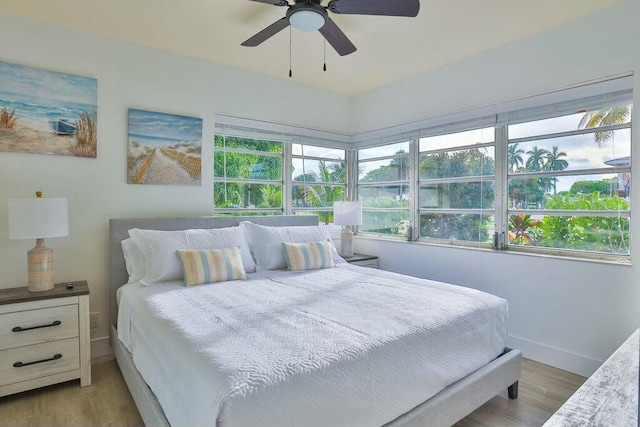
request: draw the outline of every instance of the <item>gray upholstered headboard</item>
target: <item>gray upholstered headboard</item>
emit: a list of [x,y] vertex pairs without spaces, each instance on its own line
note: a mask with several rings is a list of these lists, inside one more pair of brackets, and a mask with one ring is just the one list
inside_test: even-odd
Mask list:
[[236,226],[242,221],[250,221],[261,225],[278,226],[318,225],[318,217],[313,215],[279,216],[223,217],[173,218],[142,218],[120,219],[109,219],[109,273],[110,295],[110,307],[111,323],[115,325],[117,321],[117,313],[116,292],[118,288],[128,282],[128,277],[121,245],[121,241],[129,237],[128,230],[133,228],[157,230],[209,229]]

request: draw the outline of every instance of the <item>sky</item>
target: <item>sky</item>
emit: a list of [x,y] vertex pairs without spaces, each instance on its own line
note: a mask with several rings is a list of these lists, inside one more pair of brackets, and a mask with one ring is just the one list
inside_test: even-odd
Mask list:
[[186,141],[202,141],[202,119],[171,114],[133,109],[129,109],[129,135],[142,135],[156,137],[160,137],[168,139]]
[[[345,150],[298,144],[293,143],[292,146],[292,153],[294,156],[299,155],[328,158],[326,159],[345,160]],[[305,160],[303,166],[303,160],[293,157],[292,162],[293,166],[292,179],[304,173],[308,174],[313,173],[319,174],[319,161],[309,159]],[[327,160],[325,164],[330,167],[337,163]]]
[[97,105],[97,83],[96,79],[52,71],[0,61],[0,93],[9,98],[11,94],[28,95],[42,99],[51,99],[63,102],[72,102],[91,105]]

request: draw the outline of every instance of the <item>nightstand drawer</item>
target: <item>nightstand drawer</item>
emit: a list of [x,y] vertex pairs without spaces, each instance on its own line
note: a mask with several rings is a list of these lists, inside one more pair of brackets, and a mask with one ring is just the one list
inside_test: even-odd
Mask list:
[[79,350],[79,342],[78,337],[0,351],[0,386],[22,382],[55,374],[79,369],[80,365]]
[[358,253],[354,253],[352,257],[344,258],[349,264],[364,267],[373,268],[378,269],[378,257],[374,255],[369,255]]
[[358,261],[350,262],[350,264],[355,265],[359,265],[357,266],[372,268],[377,269],[378,267],[378,261],[379,260],[375,259],[374,260],[370,260]]
[[0,315],[0,350],[74,337],[78,337],[78,305],[74,304],[24,311],[19,311]]

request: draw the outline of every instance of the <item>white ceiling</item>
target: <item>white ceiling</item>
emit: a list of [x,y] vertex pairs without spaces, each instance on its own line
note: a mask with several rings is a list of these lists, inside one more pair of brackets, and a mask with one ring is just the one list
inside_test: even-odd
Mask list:
[[[348,95],[354,95],[488,50],[566,23],[624,1],[616,0],[421,0],[421,9],[417,18],[344,15],[330,14],[359,50],[342,58],[327,44],[327,71],[323,72],[323,38],[318,32],[304,33],[293,29],[292,54],[293,81]],[[289,68],[289,31],[285,30],[255,48],[240,47],[241,42],[285,15],[286,8],[244,0],[0,0],[0,10],[51,22],[83,31],[191,56],[287,79]]]

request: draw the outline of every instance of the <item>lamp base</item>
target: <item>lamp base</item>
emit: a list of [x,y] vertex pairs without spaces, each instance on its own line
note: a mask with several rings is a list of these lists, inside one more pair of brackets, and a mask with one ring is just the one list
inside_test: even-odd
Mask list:
[[37,239],[36,246],[28,251],[28,292],[40,292],[50,290],[54,288],[54,259],[53,250],[44,245],[44,239]]
[[349,227],[350,226],[345,226],[341,233],[341,248],[340,255],[345,258],[353,257],[353,240],[354,234]]

